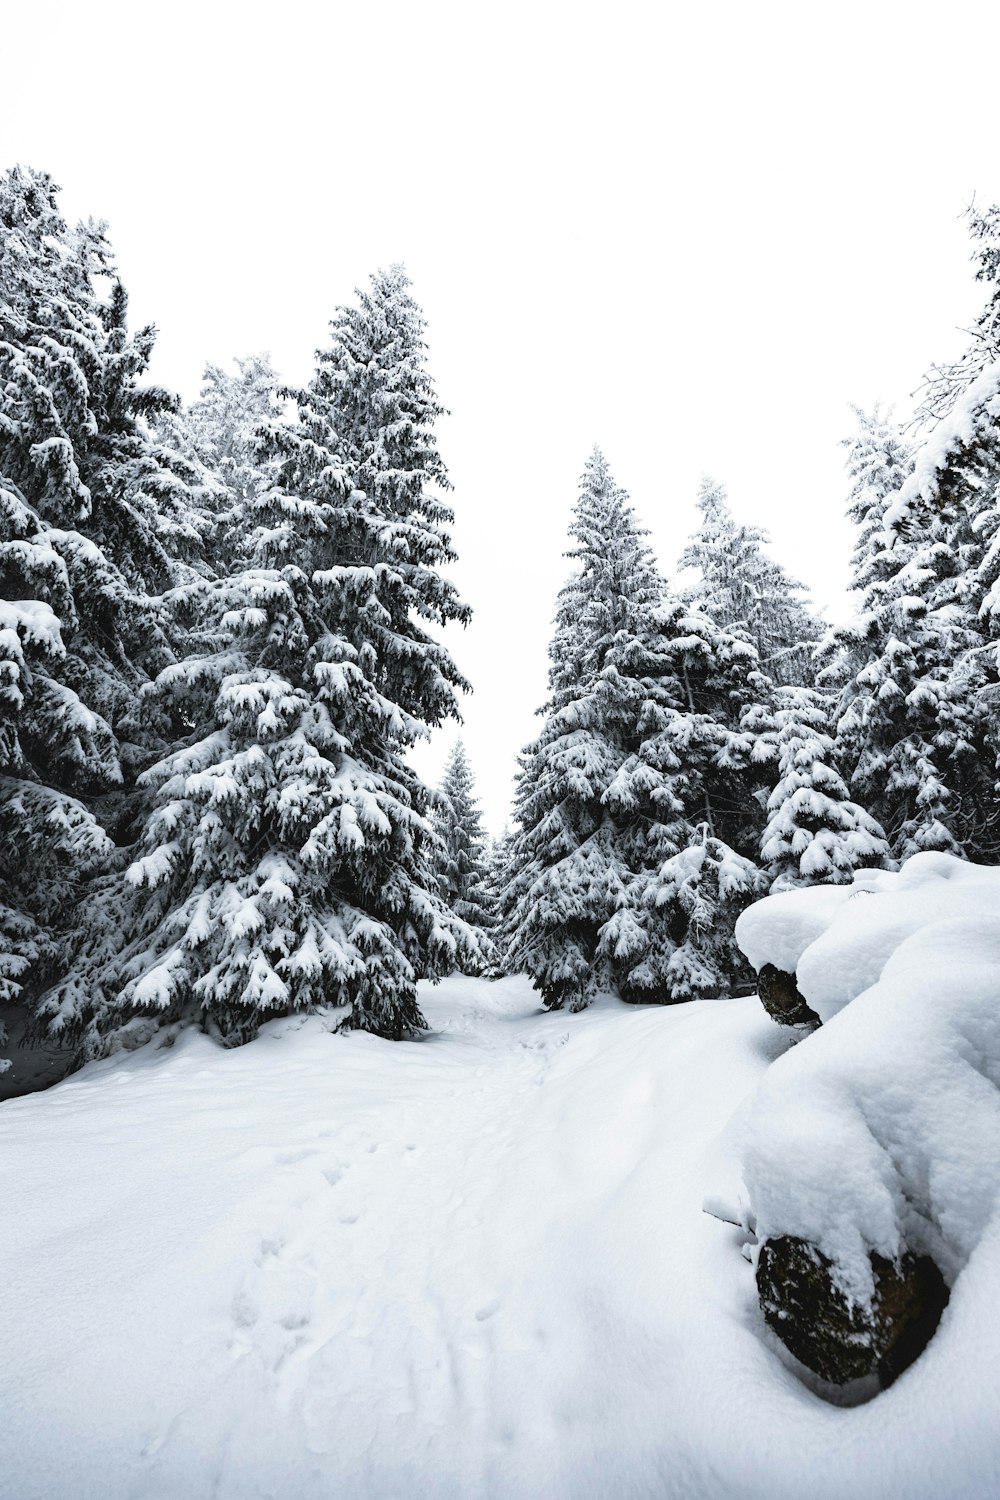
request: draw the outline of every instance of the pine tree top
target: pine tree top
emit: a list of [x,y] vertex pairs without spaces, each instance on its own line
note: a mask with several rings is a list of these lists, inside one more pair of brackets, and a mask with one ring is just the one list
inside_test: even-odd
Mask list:
[[336,413],[336,427],[343,457],[357,485],[385,510],[418,510],[439,527],[453,522],[452,512],[426,489],[428,485],[442,492],[452,487],[432,426],[448,412],[438,399],[426,362],[425,317],[410,292],[411,283],[402,264],[372,273],[369,289],[357,289],[357,303],[341,307],[330,324],[332,344],[318,352],[318,389]]
[[797,596],[805,588],[763,549],[770,543],[765,529],[737,521],[731,512],[724,486],[706,475],[701,482],[698,498],[701,521],[681,555],[679,567],[697,569],[701,581],[684,591],[688,601],[698,601],[717,623],[755,645],[763,669],[778,682],[803,680],[811,676],[811,647],[820,635],[819,624]]

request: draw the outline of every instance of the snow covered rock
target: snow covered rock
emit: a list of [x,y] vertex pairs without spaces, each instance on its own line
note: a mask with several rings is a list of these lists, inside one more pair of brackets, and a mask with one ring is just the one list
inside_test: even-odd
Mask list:
[[768,963],[783,971],[795,974],[801,956],[811,944],[826,931],[842,905],[855,891],[859,882],[871,878],[869,871],[855,878],[855,886],[818,886],[770,896],[755,903],[742,913],[737,922],[735,932],[740,948],[758,972]]
[[819,1025],[820,1018],[801,993],[796,972],[802,955],[816,939],[822,936],[845,899],[854,892],[854,887],[834,886],[815,886],[773,895],[755,903],[739,916],[736,926],[736,940],[757,971],[757,993],[764,1007],[773,1019],[784,1025]]
[[781,1024],[797,1026],[802,1025],[816,1026],[820,1024],[819,1017],[806,1003],[796,983],[795,975],[779,969],[775,965],[768,963],[763,965],[758,975],[757,992],[768,1014]]
[[[795,1355],[829,1379],[850,1378],[865,1349],[868,1370],[876,1367],[913,1321],[929,1314],[936,1298],[930,1260],[951,1288],[1000,1212],[1000,870],[970,865],[944,853],[914,855],[898,872],[867,872],[846,888],[788,893],[759,902],[742,917],[736,934],[754,965],[774,964],[795,975],[799,992],[824,1023],[821,1030],[775,1062],[740,1115],[743,1173],[761,1244],[761,1293],[766,1316]],[[802,1322],[820,1319],[829,1337],[802,1330]]]
[[898,1265],[880,1256],[872,1255],[873,1299],[867,1306],[852,1302],[839,1287],[831,1261],[807,1241],[793,1236],[776,1236],[762,1246],[757,1263],[756,1278],[761,1307],[768,1323],[799,1361],[830,1382],[842,1385],[878,1370],[888,1382],[920,1353],[933,1333],[948,1297],[944,1280],[930,1257],[905,1254]]

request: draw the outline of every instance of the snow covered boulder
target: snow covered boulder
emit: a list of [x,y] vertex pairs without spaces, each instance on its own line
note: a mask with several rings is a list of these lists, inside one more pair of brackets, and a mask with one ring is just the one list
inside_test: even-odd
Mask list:
[[798,988],[795,976],[767,962],[759,971],[757,982],[757,993],[769,1015],[780,1023],[788,1025],[820,1025],[819,1017],[810,1009]]
[[878,1371],[887,1383],[921,1352],[934,1331],[948,1298],[943,1277],[931,1257],[904,1254],[898,1264],[877,1255],[871,1257],[874,1294],[868,1306],[852,1301],[839,1286],[832,1262],[809,1242],[793,1236],[779,1236],[764,1242],[757,1260],[756,1279],[761,1308],[768,1323],[799,1361],[831,1383],[843,1384]]
[[856,891],[873,878],[873,872],[865,871],[856,876],[852,885],[813,886],[766,897],[750,906],[739,916],[736,926],[737,943],[757,971],[769,963],[782,971],[794,974],[805,950],[828,929],[844,904]]
[[819,1025],[820,1018],[806,1001],[797,983],[797,968],[802,955],[812,942],[823,934],[838,913],[843,903],[859,886],[816,886],[770,896],[755,903],[740,915],[736,925],[736,941],[757,971],[757,993],[764,1007],[775,1020],[784,1025]]
[[1000,870],[970,865],[950,856],[928,853],[910,858],[899,872],[866,872],[849,887],[788,893],[760,902],[743,916],[736,935],[755,966],[770,962],[796,975],[798,990],[824,1024],[807,1042],[777,1059],[744,1109],[739,1122],[744,1182],[757,1222],[759,1291],[768,1320],[796,1356],[826,1378],[840,1381],[876,1367],[891,1374],[920,1348],[944,1299],[933,1267],[951,1287],[1000,1213]]

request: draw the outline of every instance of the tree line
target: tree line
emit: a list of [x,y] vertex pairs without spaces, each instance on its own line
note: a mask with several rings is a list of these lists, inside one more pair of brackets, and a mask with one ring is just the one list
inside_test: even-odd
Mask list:
[[335,316],[307,386],[287,389],[262,355],[207,369],[201,397],[187,406],[145,379],[156,330],[128,330],[126,294],[102,224],[66,225],[46,174],[18,167],[0,178],[0,1003],[30,1006],[34,1028],[94,1056],[193,1019],[228,1045],[248,1040],[270,1016],[323,1008],[339,1023],[398,1038],[422,1026],[416,983],[452,972],[528,972],[547,1006],[583,1007],[599,989],[658,1003],[728,992],[746,978],[731,929],[743,905],[770,890],[833,879],[931,847],[992,861],[997,853],[997,616],[1000,606],[997,471],[998,209],[970,213],[978,272],[989,298],[965,357],[930,374],[911,425],[864,413],[848,446],[858,617],[847,627],[824,629],[754,527],[737,523],[717,482],[702,484],[699,528],[680,561],[696,582],[682,590],[662,576],[632,507],[599,449],[588,460],[570,532],[572,572],[558,599],[541,731],[522,752],[510,833],[487,849],[466,754],[457,746],[441,789],[425,787],[408,762],[415,741],[458,715],[464,680],[437,628],[470,617],[444,570],[453,559],[448,474],[434,432],[443,411],[426,365],[425,324],[402,267],[381,271]]
[[721,486],[706,478],[699,494],[700,525],[678,562],[698,580],[682,590],[659,573],[632,508],[598,449],[587,463],[570,532],[574,572],[560,593],[541,734],[521,752],[512,830],[480,859],[501,969],[530,973],[546,1007],[580,1009],[600,990],[628,1000],[673,1001],[727,993],[751,979],[733,939],[734,920],[751,899],[803,885],[848,881],[859,867],[892,867],[920,850],[939,850],[991,864],[1000,856],[1000,208],[969,209],[975,271],[988,296],[965,353],[951,366],[931,368],[909,417],[856,410],[856,431],[845,442],[850,489],[847,510],[856,529],[851,581],[855,612],[849,624],[826,628],[807,611],[799,585],[768,555],[763,531],[735,520]]

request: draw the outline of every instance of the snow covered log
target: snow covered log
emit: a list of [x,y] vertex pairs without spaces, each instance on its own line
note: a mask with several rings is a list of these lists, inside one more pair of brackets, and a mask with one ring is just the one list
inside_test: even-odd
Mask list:
[[864,872],[848,887],[802,890],[764,899],[741,916],[736,937],[752,963],[794,973],[801,996],[824,1024],[809,1039],[777,1060],[741,1112],[742,1168],[759,1240],[758,1287],[767,1320],[795,1355],[823,1377],[840,1382],[874,1370],[891,1377],[924,1347],[950,1288],[973,1256],[988,1252],[983,1235],[1000,1216],[1000,869],[972,865],[946,854],[926,853],[911,857],[898,872]]

